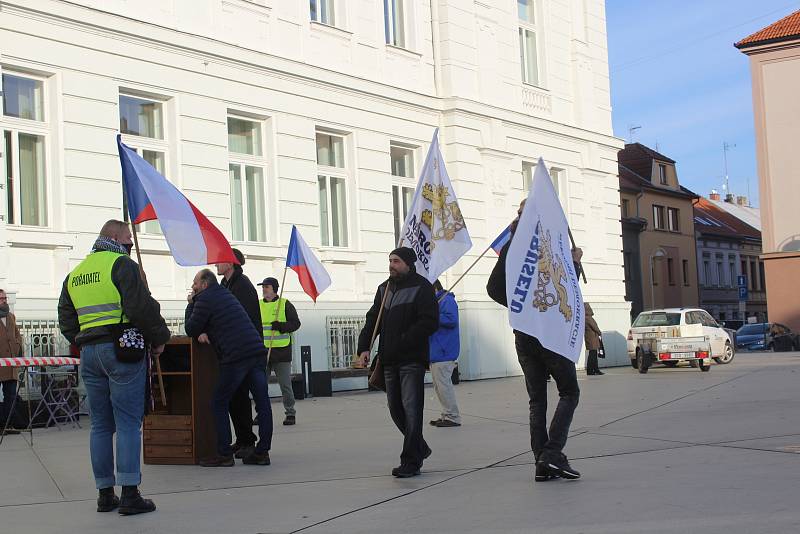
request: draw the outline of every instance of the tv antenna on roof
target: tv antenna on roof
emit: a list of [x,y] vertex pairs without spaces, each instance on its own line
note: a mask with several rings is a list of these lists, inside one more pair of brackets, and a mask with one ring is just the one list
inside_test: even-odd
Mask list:
[[629,134],[629,143],[633,143],[633,136],[635,131],[642,128],[642,126],[641,125],[637,125],[629,124],[628,128]]

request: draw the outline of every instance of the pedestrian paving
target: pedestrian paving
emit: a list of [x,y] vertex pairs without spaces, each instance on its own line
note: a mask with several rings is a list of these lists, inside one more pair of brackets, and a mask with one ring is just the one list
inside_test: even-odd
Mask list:
[[[290,533],[458,532],[637,533],[697,532],[710,533],[784,533],[800,531],[795,491],[800,470],[800,352],[738,354],[730,365],[715,365],[708,374],[692,368],[654,368],[644,376],[629,368],[609,369],[603,377],[580,377],[581,399],[565,452],[583,476],[579,481],[533,482],[533,459],[529,449],[527,399],[521,377],[463,382],[456,389],[464,426],[451,428],[426,427],[424,433],[434,452],[417,478],[399,480],[389,474],[398,463],[402,440],[389,418],[385,397],[379,393],[356,392],[299,401],[297,426],[276,428],[271,465],[207,469],[194,466],[144,466],[142,492],[159,506],[155,513],[132,517],[96,513],[94,488],[88,456],[88,427],[36,430],[33,449],[22,436],[8,436],[0,447],[0,519],[4,532],[17,534],[82,533]],[[426,420],[438,417],[440,410],[432,387],[426,388]]]

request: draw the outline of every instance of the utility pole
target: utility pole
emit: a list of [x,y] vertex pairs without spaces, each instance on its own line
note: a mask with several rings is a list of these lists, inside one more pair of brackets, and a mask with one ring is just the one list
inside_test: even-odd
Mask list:
[[723,142],[724,165],[725,177],[725,183],[726,197],[731,194],[729,183],[729,179],[727,159],[727,151],[731,148],[737,147],[735,144],[730,144],[726,142]]

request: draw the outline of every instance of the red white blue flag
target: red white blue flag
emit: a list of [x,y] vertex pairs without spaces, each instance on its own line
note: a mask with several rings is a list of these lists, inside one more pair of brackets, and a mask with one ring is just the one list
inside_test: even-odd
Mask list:
[[306,293],[316,302],[317,297],[331,285],[331,280],[330,276],[322,264],[304,240],[295,226],[293,226],[287,254],[286,266],[297,273],[301,286]]
[[121,136],[117,135],[117,141],[122,171],[122,177],[130,219],[135,224],[158,219],[169,248],[177,264],[184,266],[197,266],[221,263],[239,263],[235,257],[228,241],[219,229],[215,226],[171,183],[132,149],[122,143]]

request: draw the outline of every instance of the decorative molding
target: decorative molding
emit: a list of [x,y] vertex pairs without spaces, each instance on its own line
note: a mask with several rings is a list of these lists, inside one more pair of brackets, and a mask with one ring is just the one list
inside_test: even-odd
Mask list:
[[524,85],[522,88],[522,103],[524,111],[530,114],[537,114],[541,112],[549,114],[552,112],[552,102],[551,95],[546,91],[532,86]]

